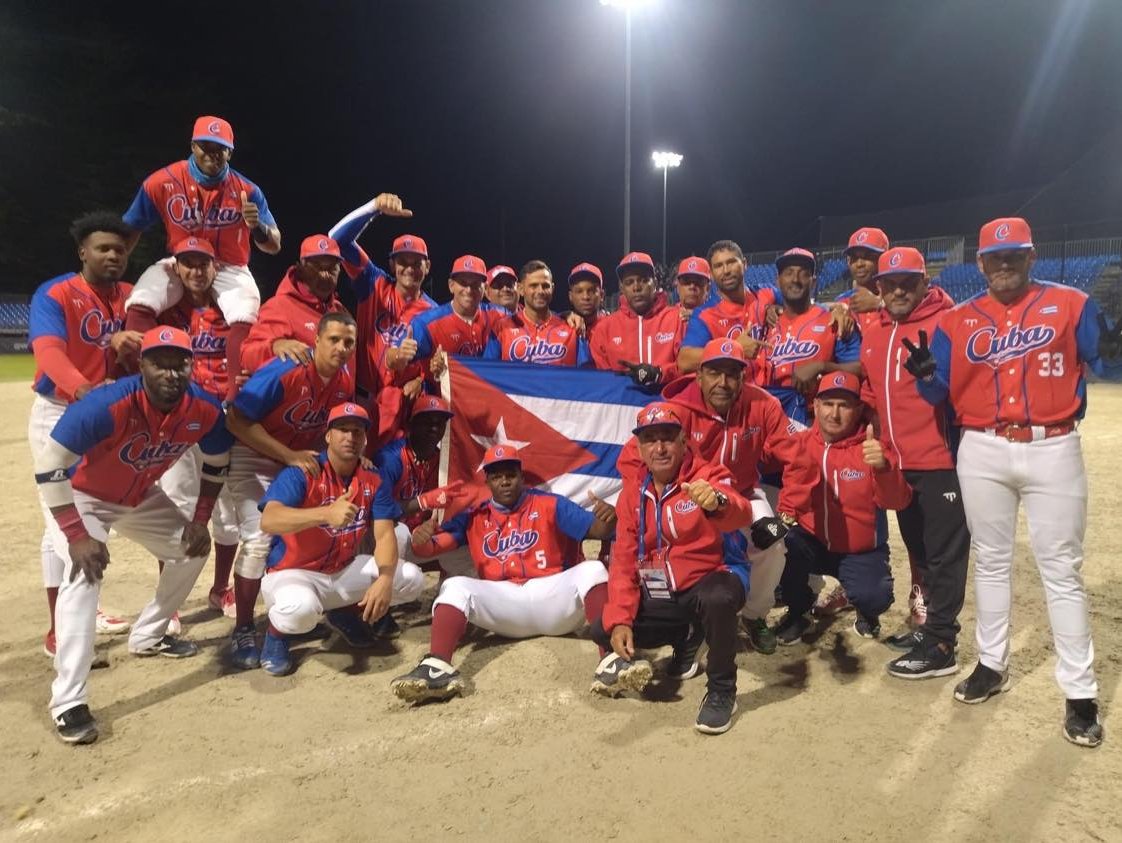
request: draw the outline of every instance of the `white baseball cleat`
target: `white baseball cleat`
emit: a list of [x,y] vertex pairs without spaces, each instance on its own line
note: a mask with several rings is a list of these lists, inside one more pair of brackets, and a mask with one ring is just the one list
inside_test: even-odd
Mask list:
[[653,670],[651,664],[645,660],[630,661],[613,652],[604,657],[597,666],[590,691],[605,696],[615,697],[626,691],[642,692],[653,677]]
[[108,614],[98,608],[96,616],[96,630],[98,634],[116,635],[125,633],[129,631],[132,623],[125,619]]
[[461,695],[464,689],[464,683],[458,671],[451,664],[429,653],[410,673],[394,678],[391,683],[391,690],[399,698],[410,703],[432,700],[444,700],[454,696]]

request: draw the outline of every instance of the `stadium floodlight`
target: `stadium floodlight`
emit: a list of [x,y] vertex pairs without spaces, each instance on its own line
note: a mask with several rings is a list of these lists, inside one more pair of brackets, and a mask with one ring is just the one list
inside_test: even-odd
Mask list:
[[651,0],[600,0],[601,5],[619,8],[629,13],[650,4]]
[[662,170],[663,178],[663,214],[662,237],[662,264],[666,265],[668,257],[667,236],[668,202],[668,172],[670,168],[676,168],[682,164],[683,155],[667,151],[654,151],[651,156],[655,167]]

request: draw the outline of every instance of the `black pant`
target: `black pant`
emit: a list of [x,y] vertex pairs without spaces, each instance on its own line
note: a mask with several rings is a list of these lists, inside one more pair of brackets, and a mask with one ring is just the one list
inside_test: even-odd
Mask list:
[[914,491],[910,506],[898,513],[898,522],[906,544],[920,562],[926,596],[927,619],[922,631],[933,639],[954,645],[960,628],[957,617],[963,606],[969,557],[970,541],[957,474],[954,470],[904,471],[906,479]]
[[888,546],[882,545],[864,553],[841,553],[830,550],[812,534],[797,525],[786,536],[787,558],[781,581],[782,590],[790,613],[800,616],[810,610],[814,602],[814,595],[808,584],[808,577],[811,573],[826,574],[837,577],[844,588],[848,598],[860,613],[875,627],[880,615],[893,603],[893,580],[888,561]]
[[[689,588],[672,594],[669,599],[650,598],[643,589],[640,605],[632,627],[636,648],[651,648],[670,644],[677,647],[686,641],[691,625],[699,624],[705,629],[705,639],[709,646],[707,677],[709,690],[735,691],[738,614],[745,602],[745,592],[740,579],[729,571],[713,570]],[[603,627],[601,619],[596,619],[591,628],[591,637],[600,646],[610,650],[611,633]]]

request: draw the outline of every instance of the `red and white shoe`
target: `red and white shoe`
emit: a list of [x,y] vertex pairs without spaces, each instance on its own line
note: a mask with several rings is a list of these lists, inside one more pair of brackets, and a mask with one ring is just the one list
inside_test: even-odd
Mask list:
[[833,589],[822,589],[812,609],[812,614],[817,617],[828,617],[833,616],[847,609],[853,608],[843,587],[839,582]]
[[125,633],[129,631],[131,627],[131,622],[126,619],[107,614],[98,608],[96,616],[96,630],[98,634],[116,635]]
[[226,617],[231,618],[236,618],[236,612],[235,597],[233,590],[229,588],[216,590],[212,588],[208,595],[208,603],[211,609],[221,613]]
[[165,635],[175,637],[179,636],[182,632],[182,626],[178,611],[171,616]]
[[925,598],[921,586],[917,584],[912,586],[912,590],[909,599],[910,622],[912,626],[917,628],[923,626],[927,618],[927,610]]
[[50,631],[44,636],[43,649],[44,654],[52,658],[56,655],[56,639],[54,631]]

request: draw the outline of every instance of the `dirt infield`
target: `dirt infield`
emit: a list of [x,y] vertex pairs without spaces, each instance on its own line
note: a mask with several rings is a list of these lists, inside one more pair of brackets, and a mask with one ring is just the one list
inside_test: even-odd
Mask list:
[[[221,657],[231,624],[206,608],[209,564],[182,614],[188,636],[203,646],[200,656],[186,661],[130,658],[123,637],[99,639],[112,664],[92,678],[92,707],[101,725],[102,738],[91,747],[65,747],[53,735],[46,708],[53,667],[41,650],[46,611],[38,561],[41,527],[25,434],[31,395],[25,383],[0,386],[0,469],[9,502],[1,519],[0,664],[0,839],[151,841],[160,839],[401,840],[433,836],[501,840],[623,839],[928,840],[1122,840],[1122,805],[1113,796],[1122,777],[1122,736],[1110,714],[1122,670],[1122,601],[1117,479],[1122,473],[1122,389],[1093,385],[1082,433],[1092,490],[1085,575],[1091,597],[1107,742],[1094,752],[1070,746],[1059,733],[1063,699],[1053,680],[1054,663],[1040,581],[1023,539],[1018,541],[1012,691],[982,706],[963,707],[950,697],[956,677],[913,683],[889,679],[883,668],[891,653],[882,643],[858,639],[841,620],[814,641],[764,658],[746,650],[739,655],[739,712],[732,731],[722,737],[702,737],[691,728],[705,682],[654,685],[648,699],[602,700],[587,693],[597,650],[583,637],[512,642],[477,635],[456,656],[476,692],[463,699],[409,711],[388,693],[388,682],[426,652],[427,614],[408,616],[403,638],[371,654],[353,654],[334,637],[301,645],[299,670],[285,679],[228,670]],[[104,607],[133,615],[150,598],[156,563],[126,541],[114,540],[102,600]],[[887,631],[903,623],[907,566],[894,533],[897,604],[883,620]],[[958,660],[966,672],[974,664],[972,581]]]

